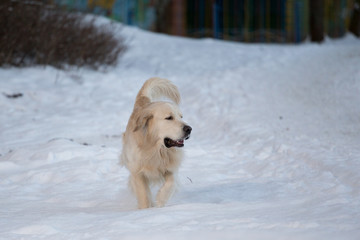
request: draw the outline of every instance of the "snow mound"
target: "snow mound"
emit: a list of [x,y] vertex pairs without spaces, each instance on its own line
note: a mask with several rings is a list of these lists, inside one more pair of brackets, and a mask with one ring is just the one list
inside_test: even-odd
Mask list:
[[[122,33],[129,38],[129,49],[118,66],[106,72],[97,72],[84,69],[65,72],[51,68],[0,69],[0,112],[0,202],[1,208],[0,239],[120,239],[220,239],[357,239],[360,235],[360,66],[359,41],[350,36],[340,40],[327,40],[324,45],[305,43],[300,45],[248,44],[218,41],[210,39],[198,40],[173,37],[145,32],[135,28],[125,27]],[[182,96],[182,108],[185,120],[193,127],[192,137],[185,148],[186,156],[179,173],[180,189],[165,208],[137,210],[135,199],[127,187],[128,172],[118,165],[118,155],[121,148],[121,135],[125,128],[137,92],[145,80],[154,76],[168,78],[178,86]],[[7,98],[6,94],[23,93],[19,98]]]

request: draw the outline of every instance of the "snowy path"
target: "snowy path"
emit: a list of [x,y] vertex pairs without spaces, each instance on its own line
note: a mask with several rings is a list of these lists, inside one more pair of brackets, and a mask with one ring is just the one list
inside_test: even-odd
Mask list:
[[[315,239],[360,239],[360,41],[349,36],[344,40],[328,41],[324,44],[274,45],[229,43],[207,39],[195,40],[158,35],[126,27],[123,32],[131,40],[129,49],[117,68],[104,73],[85,70],[65,72],[50,68],[0,69],[0,94],[23,93],[23,97],[12,99],[0,95],[0,229],[0,239],[142,239],[146,238],[171,239]],[[153,76],[169,78],[178,86],[182,95],[182,108],[185,119],[194,129],[191,139],[185,144],[186,158],[179,173],[180,189],[165,208],[158,209],[136,210],[135,200],[127,188],[127,171],[117,164],[117,156],[121,146],[120,136],[126,125],[136,93],[144,81]]]

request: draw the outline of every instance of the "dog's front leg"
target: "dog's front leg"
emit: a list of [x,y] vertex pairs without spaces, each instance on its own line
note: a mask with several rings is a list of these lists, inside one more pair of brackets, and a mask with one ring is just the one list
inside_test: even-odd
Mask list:
[[156,203],[157,207],[163,207],[174,192],[174,188],[175,182],[174,174],[172,172],[168,172],[168,170],[164,175],[165,181],[164,185],[161,187],[157,195],[157,199],[156,197],[157,202]]
[[149,183],[146,177],[142,174],[138,174],[134,175],[131,175],[131,186],[136,196],[138,203],[138,208],[141,209],[147,208],[151,207],[151,194],[149,186]]

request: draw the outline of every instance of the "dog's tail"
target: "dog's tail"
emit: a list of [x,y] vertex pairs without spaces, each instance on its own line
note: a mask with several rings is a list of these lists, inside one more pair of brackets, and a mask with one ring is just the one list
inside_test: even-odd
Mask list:
[[168,98],[174,102],[174,103],[179,104],[180,102],[180,95],[177,87],[170,81],[166,79],[156,78],[149,78],[144,84],[140,90],[136,98],[135,106],[140,107],[142,107],[152,102],[156,99],[159,98],[163,97]]

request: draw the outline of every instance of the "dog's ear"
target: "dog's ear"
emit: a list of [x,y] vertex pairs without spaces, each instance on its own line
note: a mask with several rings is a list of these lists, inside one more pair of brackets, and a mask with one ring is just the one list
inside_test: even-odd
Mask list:
[[135,125],[134,132],[139,130],[140,129],[146,130],[148,126],[149,122],[153,117],[153,116],[150,112],[144,111],[142,111],[137,115]]

